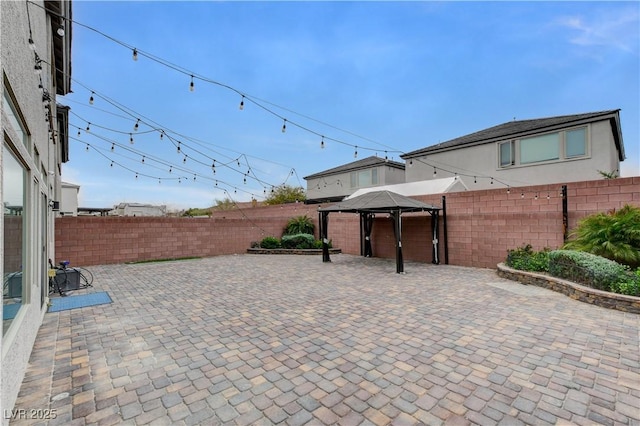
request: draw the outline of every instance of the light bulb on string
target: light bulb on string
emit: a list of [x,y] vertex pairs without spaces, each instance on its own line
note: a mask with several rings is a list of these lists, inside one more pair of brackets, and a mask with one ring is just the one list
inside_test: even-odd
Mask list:
[[111,150],[113,152],[115,148],[115,143],[112,143]]
[[359,147],[355,146],[354,157],[355,158],[357,158],[358,154],[357,148]]
[[475,175],[474,178],[474,184],[477,183],[477,179]]
[[243,179],[243,183],[246,184],[247,182],[246,174]]
[[90,97],[89,100],[89,104],[92,105],[94,104],[94,92],[92,92]]
[[181,143],[179,140],[177,143],[177,153],[180,153],[181,151]]
[[36,46],[32,38],[30,36],[28,40],[29,48],[33,51],[37,50],[36,49]]
[[134,126],[134,131],[138,131],[139,127],[140,118],[139,120],[138,118]]
[[216,179],[215,183],[215,187],[218,187],[218,182]]
[[550,194],[548,191],[547,195],[546,199],[547,198],[548,201],[550,198]]
[[110,166],[112,168],[114,163],[112,160]]
[[239,110],[243,110],[244,108],[244,100],[245,96],[243,94],[241,100],[241,101],[239,105]]
[[133,49],[132,58],[135,61],[139,60],[138,59],[138,52],[136,48]]
[[145,157],[143,154],[141,161],[144,165],[145,162]]
[[170,166],[169,171],[169,173],[172,173],[172,166]]
[[537,200],[538,200],[539,194],[536,192],[534,199]]
[[191,74],[191,79],[189,89],[192,92],[194,92],[195,88],[194,83],[194,79],[193,81],[194,76],[192,75]]
[[508,186],[507,189],[507,194],[510,194],[511,190],[510,192],[510,186]]
[[79,128],[78,130],[77,137],[80,137],[81,136],[81,132]]
[[436,167],[434,166],[433,170],[433,174],[434,178],[436,177],[437,173]]
[[187,158],[186,154],[183,159],[183,163],[186,163],[187,159]]
[[161,130],[160,135],[160,140],[163,140],[164,132],[165,131]]
[[88,134],[90,131],[90,124],[89,121],[85,130]]
[[198,175],[194,174],[193,179],[194,183],[196,180],[196,176]]
[[521,192],[521,199],[524,199],[525,197],[525,196],[524,192]]
[[89,143],[88,145],[87,143],[85,151],[86,150],[88,153],[89,149]]
[[321,142],[320,146],[322,150],[323,149],[325,148],[324,136],[322,136]]
[[388,161],[388,155],[386,150],[385,153],[385,161]]
[[136,179],[138,179],[138,174],[136,171],[135,178]]
[[494,184],[494,180],[492,176],[491,179],[490,184],[493,185]]
[[129,139],[130,144],[134,144],[134,140],[131,132],[130,134],[130,141]]
[[283,125],[281,130],[283,134],[284,133],[286,132],[286,124],[287,120],[285,119],[283,119]]

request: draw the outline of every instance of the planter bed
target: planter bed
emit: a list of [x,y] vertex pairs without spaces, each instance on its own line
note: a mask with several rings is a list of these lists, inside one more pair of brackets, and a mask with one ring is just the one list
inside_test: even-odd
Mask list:
[[[249,248],[246,253],[253,254],[285,254],[308,255],[322,255],[322,249],[285,249],[281,248],[275,249]],[[337,254],[341,253],[341,249],[332,248],[328,250],[330,254]]]
[[603,307],[631,313],[640,314],[640,297],[618,294],[595,289],[566,280],[554,277],[541,273],[530,272],[513,269],[500,262],[497,266],[497,274],[501,277],[516,281],[526,285],[533,285],[549,289],[564,294],[573,299]]

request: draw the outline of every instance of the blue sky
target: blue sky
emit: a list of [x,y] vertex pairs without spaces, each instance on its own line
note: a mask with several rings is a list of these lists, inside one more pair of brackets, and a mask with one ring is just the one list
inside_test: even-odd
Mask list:
[[[305,185],[304,176],[353,161],[357,145],[358,159],[377,154],[401,161],[398,155],[512,120],[619,109],[627,158],[621,165],[622,176],[640,175],[640,6],[638,2],[130,2],[74,1],[73,6],[72,93],[61,100],[70,107],[70,162],[63,166],[63,180],[80,185],[80,206],[109,207],[121,202],[165,204],[171,208],[206,207],[226,198],[242,201],[262,199],[274,184]],[[137,62],[132,59],[133,47],[140,51]],[[246,97],[243,110],[238,109],[243,93]],[[326,136],[324,149],[319,148],[322,136]],[[286,133],[280,131],[286,118]],[[193,74],[194,90],[189,90]]]

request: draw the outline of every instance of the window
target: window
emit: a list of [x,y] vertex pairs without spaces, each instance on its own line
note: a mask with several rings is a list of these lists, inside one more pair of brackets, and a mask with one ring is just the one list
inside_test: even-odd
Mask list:
[[545,162],[561,161],[563,160],[584,157],[588,155],[588,140],[587,127],[583,127],[569,130],[498,143],[498,147],[499,167],[503,168],[507,167]]
[[568,131],[566,132],[565,153],[565,157],[570,158],[577,157],[586,155],[586,128],[579,129]]
[[26,240],[25,236],[27,220],[25,210],[27,171],[10,150],[4,145],[2,166],[3,180],[2,190],[4,205],[4,227],[3,240],[4,248],[3,263],[4,267],[3,288],[4,309],[3,318],[3,335],[6,333],[21,306],[24,302],[25,290],[23,284],[23,275],[26,258]]
[[514,147],[515,141],[505,142],[500,144],[500,167],[506,167],[510,166],[514,164],[515,156]]
[[364,187],[376,185],[378,184],[377,168],[373,168],[371,169],[356,171],[350,173],[350,182],[351,188]]
[[22,121],[7,90],[5,90],[3,100],[3,107],[8,117],[10,126],[16,133],[21,140],[25,147],[29,148],[29,142],[28,133],[22,124]]
[[559,159],[559,148],[560,144],[559,133],[550,134],[524,139],[520,140],[520,164],[525,164]]

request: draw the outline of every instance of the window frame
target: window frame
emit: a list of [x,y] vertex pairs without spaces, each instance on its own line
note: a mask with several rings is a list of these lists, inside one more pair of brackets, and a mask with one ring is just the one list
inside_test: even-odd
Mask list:
[[[552,132],[547,132],[516,139],[499,141],[496,145],[498,169],[506,169],[516,167],[534,166],[544,164],[550,164],[569,161],[585,159],[591,157],[591,128],[590,124],[578,126],[564,129]],[[521,156],[522,152],[521,144],[524,140],[541,137],[554,134],[558,134],[558,158],[535,161],[522,162]],[[568,156],[567,152],[567,137],[568,133],[580,130],[584,130],[584,154]],[[502,163],[502,147],[506,144],[511,144],[512,163],[507,165]]]

